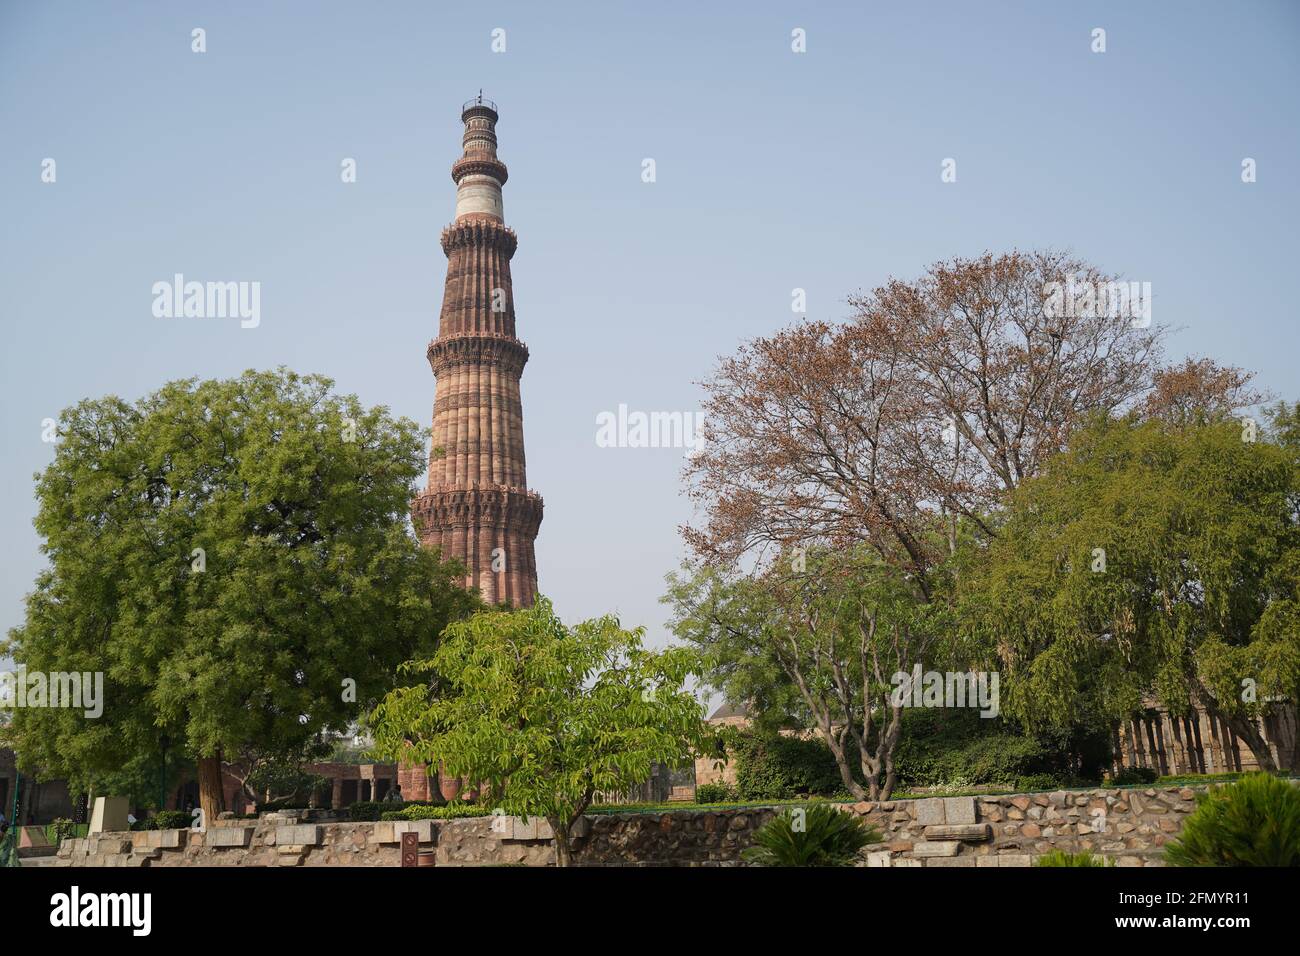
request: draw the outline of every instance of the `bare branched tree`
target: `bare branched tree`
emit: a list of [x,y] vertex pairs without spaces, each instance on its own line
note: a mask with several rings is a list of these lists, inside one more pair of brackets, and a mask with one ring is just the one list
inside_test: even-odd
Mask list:
[[1090,414],[1132,407],[1150,388],[1161,351],[1162,328],[1108,308],[1104,296],[1084,306],[1052,293],[1063,286],[1105,289],[1118,282],[1086,263],[1057,253],[1015,253],[938,263],[916,281],[893,280],[871,294],[851,298],[853,321],[837,326],[812,321],[746,345],[705,382],[706,446],[687,466],[688,485],[704,522],[683,532],[700,559],[729,561],[801,543],[867,542],[887,562],[909,570],[923,596],[928,596],[927,571],[956,545],[958,520],[991,534],[986,521],[1003,494],[1037,471],[1043,459],[1063,448],[1069,432]]

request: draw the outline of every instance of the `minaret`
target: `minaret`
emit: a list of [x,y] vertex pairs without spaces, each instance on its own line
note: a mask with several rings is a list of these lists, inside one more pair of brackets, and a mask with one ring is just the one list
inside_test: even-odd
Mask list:
[[439,547],[443,558],[459,560],[467,568],[466,585],[480,588],[485,602],[530,606],[537,589],[534,543],[542,517],[543,500],[527,487],[519,382],[529,351],[517,337],[510,265],[518,241],[515,233],[504,224],[502,194],[508,168],[496,157],[497,106],[480,95],[463,106],[463,153],[450,170],[457,187],[456,219],[442,231],[441,242],[448,264],[438,335],[429,345],[426,354],[436,379],[431,450],[426,491],[413,502],[412,513],[422,544]]

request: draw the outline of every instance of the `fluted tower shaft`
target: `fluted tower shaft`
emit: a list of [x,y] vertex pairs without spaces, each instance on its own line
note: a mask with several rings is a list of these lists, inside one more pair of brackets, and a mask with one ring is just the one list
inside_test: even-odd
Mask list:
[[542,519],[543,500],[527,487],[520,380],[529,351],[517,337],[510,265],[518,240],[504,223],[501,191],[508,171],[496,154],[497,109],[480,96],[463,107],[463,155],[451,167],[457,191],[456,220],[442,231],[441,241],[448,263],[438,334],[426,351],[436,382],[427,490],[413,502],[412,511],[423,544],[440,548],[444,558],[459,560],[467,569],[466,584],[480,589],[486,602],[530,606],[537,589],[534,543]]

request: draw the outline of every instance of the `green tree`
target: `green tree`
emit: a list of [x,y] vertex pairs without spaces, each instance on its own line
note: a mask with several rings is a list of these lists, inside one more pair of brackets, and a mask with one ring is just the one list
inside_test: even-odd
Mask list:
[[897,781],[894,757],[900,739],[903,704],[895,699],[896,675],[910,672],[916,662],[928,666],[944,655],[945,605],[924,602],[907,573],[886,564],[864,546],[837,552],[825,550],[793,553],[757,574],[727,576],[710,564],[682,576],[671,576],[665,601],[674,605],[673,632],[702,651],[710,681],[734,701],[753,701],[758,694],[769,725],[778,714],[781,723],[815,731],[833,754],[844,790],[860,800],[888,799]]
[[1256,722],[1274,697],[1296,698],[1300,680],[1300,460],[1296,445],[1274,443],[1247,424],[1221,416],[1182,424],[1159,420],[1099,420],[1075,435],[1068,450],[1017,491],[981,572],[965,577],[965,619],[997,648],[1004,663],[1005,711],[1031,725],[1097,724],[1127,718],[1151,694],[1177,714],[1196,704],[1224,720],[1249,747],[1263,768],[1273,769],[1273,760]]
[[37,481],[38,528],[49,563],[26,602],[26,621],[11,631],[4,649],[30,671],[103,672],[105,701],[98,719],[69,708],[17,708],[11,737],[24,763],[88,789],[97,777],[140,762],[160,768],[164,738],[170,741],[169,759],[186,756],[198,761],[202,807],[210,819],[220,810],[222,753],[263,752],[298,753],[323,730],[341,730],[388,690],[399,662],[430,650],[447,621],[465,615],[476,600],[456,584],[455,570],[418,545],[408,525],[412,483],[424,466],[423,439],[417,424],[332,392],[330,380],[281,370],[220,381],[178,380],[132,405],[116,397],[84,401],[61,414],[54,460]]
[[695,655],[685,647],[652,652],[642,648],[642,629],[626,630],[610,615],[568,628],[555,616],[551,603],[542,597],[534,607],[517,610],[487,610],[448,627],[433,657],[404,664],[404,672],[428,676],[428,686],[394,689],[372,715],[376,752],[393,759],[404,757],[442,764],[444,771],[487,789],[494,807],[507,814],[544,817],[554,830],[558,866],[570,865],[572,827],[598,791],[621,790],[647,779],[655,762],[679,765],[691,759],[702,738],[702,707],[684,685],[695,666]]

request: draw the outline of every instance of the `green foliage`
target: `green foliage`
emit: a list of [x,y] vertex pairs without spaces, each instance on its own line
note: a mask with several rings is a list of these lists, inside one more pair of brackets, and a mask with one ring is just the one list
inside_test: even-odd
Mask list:
[[1137,767],[1125,767],[1113,776],[1112,783],[1116,786],[1128,786],[1154,783],[1159,776],[1159,772],[1151,768]]
[[696,804],[706,804],[735,802],[740,797],[735,789],[725,783],[718,782],[698,785],[695,794]]
[[983,718],[972,709],[921,708],[904,712],[902,738],[895,758],[900,782],[909,787],[965,787],[993,785],[1019,790],[1056,789],[1078,780],[1100,780],[1101,766],[1109,760],[1109,748],[1104,735],[1065,732],[1029,734],[1002,718]]
[[83,789],[124,767],[138,766],[144,796],[157,793],[163,738],[170,738],[169,758],[241,753],[247,746],[294,753],[324,730],[342,730],[390,688],[399,662],[429,652],[446,622],[467,613],[475,601],[409,531],[410,486],[424,469],[423,430],[415,423],[331,392],[330,380],[281,370],[220,381],[175,381],[132,405],[115,397],[85,401],[61,413],[53,461],[38,478],[36,527],[50,562],[27,599],[25,620],[0,649],[31,670],[104,672],[104,711],[97,720],[71,708],[20,708],[13,717],[13,743],[24,763]]
[[397,821],[411,821],[429,819],[455,819],[488,816],[493,814],[493,810],[485,805],[456,802],[440,806],[424,804],[410,804],[397,811],[390,810],[382,813],[379,819]]
[[[1108,746],[1097,747],[1097,734],[1027,734],[1004,720],[981,718],[975,710],[926,708],[904,710],[902,735],[894,758],[900,785],[911,788],[969,788],[993,785],[1016,791],[1055,789],[1100,780],[1102,763],[1109,759]],[[735,798],[746,801],[791,799],[803,796],[839,797],[845,790],[834,758],[821,739],[731,729],[723,736],[736,763],[737,781]]]
[[739,731],[729,735],[728,744],[736,762],[736,796],[742,800],[775,800],[809,796],[828,796],[840,793],[844,788],[834,757],[821,740],[760,732]]
[[[642,648],[643,630],[624,630],[612,615],[567,628],[555,615],[550,601],[540,596],[533,607],[517,610],[489,609],[448,627],[434,657],[404,664],[403,672],[427,676],[430,686],[396,689],[374,711],[375,752],[387,758],[441,764],[449,775],[470,781],[492,794],[492,806],[512,815],[544,817],[564,831],[589,805],[596,791],[623,790],[647,779],[655,762],[677,767],[691,761],[704,738],[700,703],[684,688],[688,676],[697,670],[696,655],[683,647],[655,653]],[[567,844],[556,843],[562,865]]]
[[352,746],[340,740],[333,748],[325,758],[327,762],[351,765],[357,765],[375,762],[368,750]]
[[250,773],[245,782],[246,788],[256,796],[259,810],[268,811],[291,808],[304,808],[309,806],[314,795],[318,796],[332,790],[329,778],[308,772],[303,766],[290,762],[270,761],[259,766]]
[[371,822],[380,820],[385,812],[394,812],[415,805],[428,805],[421,802],[399,803],[380,800],[382,801],[358,801],[351,804],[347,809],[349,819],[359,822]]
[[1296,504],[1300,491],[1300,447],[1244,438],[1241,424],[1229,420],[1183,425],[1130,419],[1100,420],[1071,436],[1070,448],[1017,490],[987,556],[963,582],[962,614],[969,636],[999,648],[1004,658],[1002,677],[1003,713],[1031,727],[1102,727],[1131,716],[1151,693],[1177,714],[1197,703],[1215,707],[1264,763],[1270,759],[1247,718],[1262,714],[1270,697],[1292,695],[1300,682],[1300,534]]
[[181,810],[164,810],[159,812],[152,818],[157,829],[187,829],[193,825],[193,818],[191,814]]
[[753,865],[774,867],[852,866],[860,848],[882,840],[879,830],[851,812],[841,810],[830,804],[812,802],[806,807],[787,809],[756,830],[753,845],[742,852],[742,858]]
[[1270,774],[1253,772],[1232,785],[1211,788],[1208,793],[1198,795],[1196,809],[1184,822],[1179,838],[1165,847],[1165,859],[1170,865],[1184,867],[1207,866],[1230,867],[1300,867],[1300,789]]
[[[952,630],[944,603],[924,601],[914,578],[889,565],[867,547],[841,549],[816,548],[777,560],[751,576],[703,565],[669,577],[665,602],[674,605],[673,632],[700,650],[710,684],[723,691],[728,700],[749,702],[758,730],[771,738],[782,729],[811,730],[823,736],[822,753],[834,760],[835,784],[816,779],[765,779],[739,784],[741,795],[847,791],[860,799],[886,794],[895,782],[886,769],[897,740],[893,675],[920,661],[936,666],[947,656],[947,635]],[[824,740],[825,728],[851,726],[856,732],[842,734],[842,756],[835,757]],[[812,778],[821,773],[808,766]]]
[[1114,862],[1088,852],[1072,853],[1055,849],[1035,859],[1034,865],[1038,867],[1075,867],[1096,868],[1113,866]]
[[52,845],[58,846],[63,840],[83,836],[88,832],[88,824],[78,824],[67,818],[57,818],[45,827],[46,840]]

